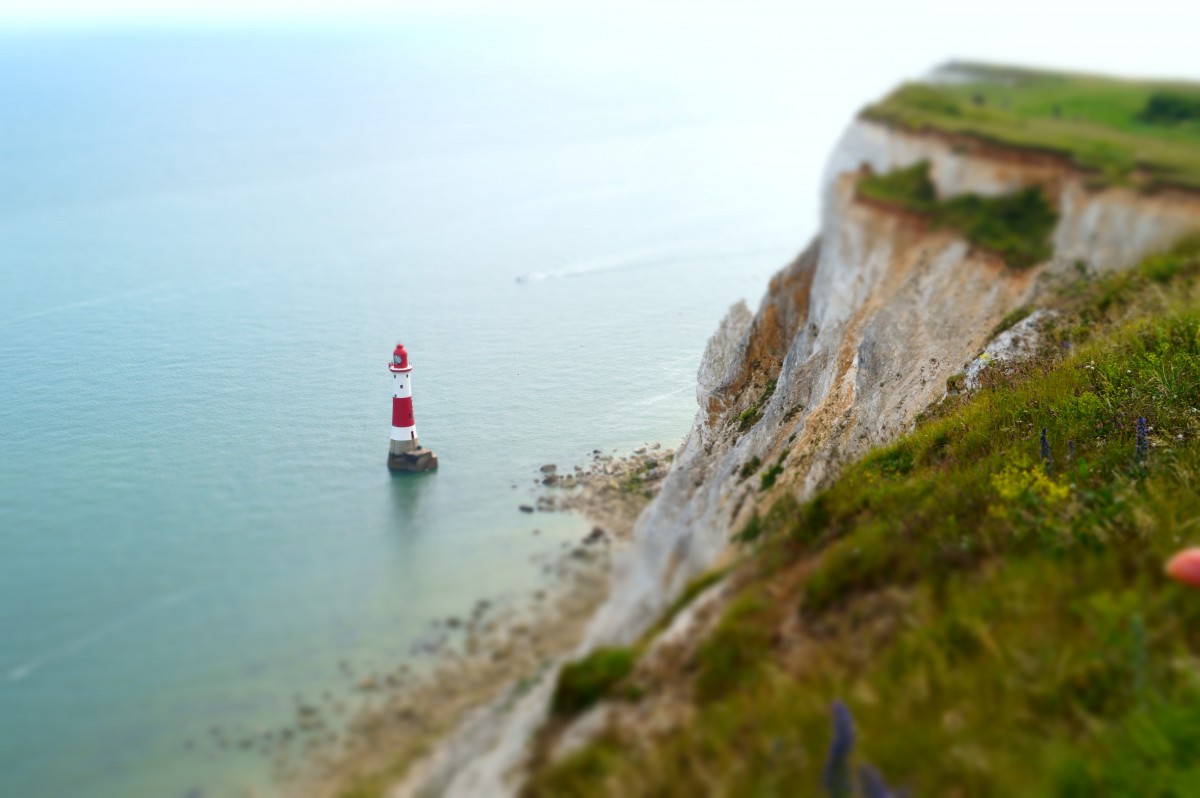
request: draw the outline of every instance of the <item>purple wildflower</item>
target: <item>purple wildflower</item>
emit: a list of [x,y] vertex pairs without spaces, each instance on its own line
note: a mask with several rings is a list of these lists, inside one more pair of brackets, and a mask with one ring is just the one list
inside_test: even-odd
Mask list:
[[880,773],[872,765],[865,765],[859,769],[859,781],[863,798],[897,798],[897,794],[893,793],[884,780]]
[[1075,458],[1075,444],[1073,440],[1069,440],[1067,446],[1067,460],[1069,463],[1074,462]]
[[1136,447],[1135,454],[1137,463],[1143,465],[1145,464],[1148,458],[1148,429],[1145,417],[1139,417],[1137,421],[1136,434]]
[[826,790],[832,798],[850,798],[852,789],[849,762],[855,743],[854,723],[850,712],[843,702],[837,700],[832,705],[833,737],[822,775],[822,781]]
[[1047,433],[1047,428],[1042,426],[1040,436],[1040,453],[1045,467],[1048,471],[1052,464],[1052,459],[1050,446]]

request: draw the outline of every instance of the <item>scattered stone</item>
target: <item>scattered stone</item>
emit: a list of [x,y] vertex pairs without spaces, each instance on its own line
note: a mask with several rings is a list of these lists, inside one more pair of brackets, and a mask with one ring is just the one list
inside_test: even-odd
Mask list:
[[[444,709],[446,695],[462,690],[487,692],[488,688],[457,678],[465,664],[469,673],[524,674],[557,651],[566,616],[580,616],[594,602],[610,563],[610,545],[629,538],[635,516],[659,487],[674,453],[658,444],[647,443],[627,456],[615,456],[607,450],[593,449],[586,465],[564,466],[561,475],[557,465],[546,463],[530,481],[536,488],[521,495],[517,508],[524,513],[547,511],[576,513],[598,524],[587,534],[568,542],[549,534],[544,553],[533,560],[548,585],[554,580],[558,589],[536,589],[524,594],[537,624],[548,623],[548,628],[517,622],[510,609],[524,609],[504,602],[505,611],[482,615],[489,602],[477,601],[468,615],[433,621],[433,628],[411,646],[413,656],[447,656],[430,680],[416,671],[402,683],[386,672],[383,678],[372,675],[358,681],[360,690],[386,690],[382,694],[364,695],[351,702],[321,702],[325,715],[297,697],[299,720],[293,724],[296,741],[289,743],[293,731],[281,732],[272,750],[289,750],[302,759],[316,755],[299,751],[302,742],[312,752],[330,753],[322,741],[336,742],[338,750],[370,749],[379,725],[404,721],[397,710],[411,693],[425,703],[402,735],[429,734],[429,719]],[[330,732],[349,719],[351,734],[334,736]],[[338,664],[354,685],[349,663],[344,660]],[[241,735],[232,733],[228,743],[234,746]],[[559,550],[551,543],[558,538],[563,547]],[[534,528],[533,535],[543,535],[544,530]],[[368,663],[360,663],[368,673]]]

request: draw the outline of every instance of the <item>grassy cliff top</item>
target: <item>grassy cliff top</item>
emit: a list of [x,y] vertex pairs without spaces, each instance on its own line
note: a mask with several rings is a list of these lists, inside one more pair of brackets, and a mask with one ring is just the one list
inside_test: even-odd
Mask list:
[[1144,82],[1076,74],[1043,72],[968,64],[952,64],[938,71],[931,82],[907,83],[862,111],[865,118],[914,130],[931,130],[974,137],[990,142],[1062,155],[1108,184],[1134,184],[1152,189],[1166,184],[1200,190],[1200,84],[1173,82]]
[[908,436],[867,456],[806,504],[782,497],[740,533],[743,561],[722,578],[730,597],[716,625],[677,666],[637,665],[641,650],[604,651],[576,665],[587,692],[564,679],[555,706],[584,707],[603,699],[643,708],[673,694],[676,707],[660,715],[687,719],[645,740],[639,723],[611,729],[594,743],[534,776],[529,795],[822,795],[845,798],[857,793],[831,777],[830,763],[851,758],[848,714],[830,728],[830,706],[849,707],[858,725],[861,760],[877,766],[889,783],[919,796],[990,796],[1195,795],[1200,771],[1200,595],[1167,580],[1162,565],[1170,554],[1200,537],[1200,246],[1194,241],[1147,260],[1136,270],[1068,285],[1046,305],[1057,314],[1043,332],[1041,354],[1019,365],[989,365],[979,390],[949,396]]

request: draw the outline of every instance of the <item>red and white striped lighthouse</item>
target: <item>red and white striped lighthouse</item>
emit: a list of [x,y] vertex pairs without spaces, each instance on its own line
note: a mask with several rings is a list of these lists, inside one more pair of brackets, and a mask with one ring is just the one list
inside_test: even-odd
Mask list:
[[411,383],[412,368],[408,360],[408,354],[403,344],[398,343],[394,350],[392,360],[388,365],[392,378],[392,422],[388,461],[388,467],[393,470],[404,471],[425,471],[437,468],[437,457],[431,450],[421,447],[417,435],[414,416]]

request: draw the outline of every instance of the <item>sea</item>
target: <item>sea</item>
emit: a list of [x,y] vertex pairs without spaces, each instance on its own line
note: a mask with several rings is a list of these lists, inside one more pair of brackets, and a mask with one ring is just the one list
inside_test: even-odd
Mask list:
[[[817,225],[817,174],[837,129],[814,127],[789,76],[763,81],[722,61],[719,45],[630,40],[613,31],[428,19],[381,29],[155,28],[8,31],[0,35],[0,796],[19,798],[170,798],[282,794],[265,756],[236,746],[237,738],[286,725],[306,698],[346,690],[345,668],[361,675],[416,661],[434,620],[467,614],[479,598],[525,601],[543,581],[538,559],[586,534],[586,518],[522,511],[542,464],[586,465],[595,450],[619,454],[652,443],[677,446],[696,412],[695,373],[707,339],[734,301],[756,305],[772,274],[803,249]],[[440,457],[437,473],[393,476],[385,468],[390,420],[389,354],[401,340],[410,352],[418,434]],[[214,728],[233,742],[216,747]]]

